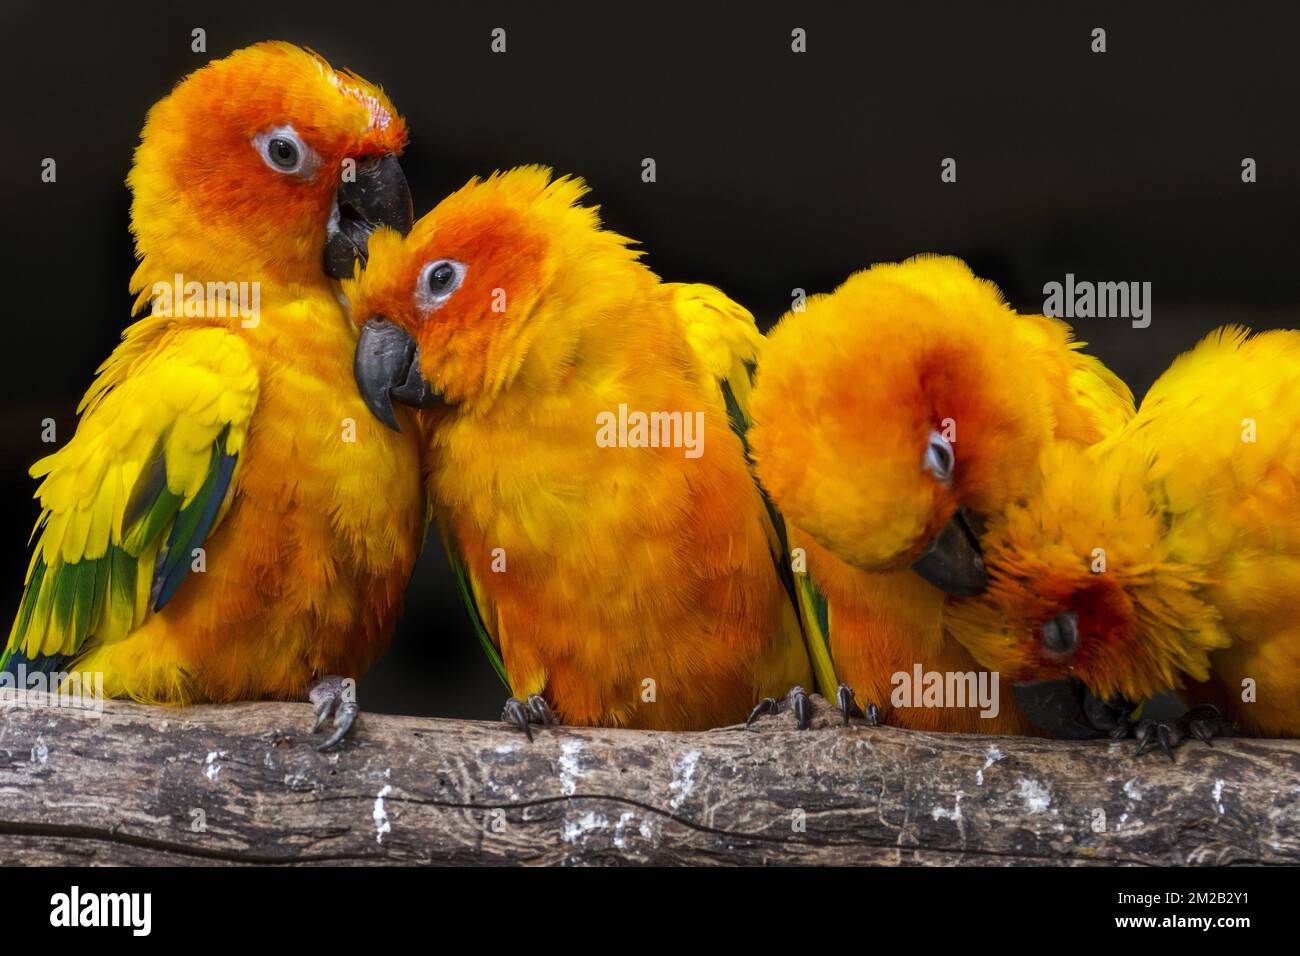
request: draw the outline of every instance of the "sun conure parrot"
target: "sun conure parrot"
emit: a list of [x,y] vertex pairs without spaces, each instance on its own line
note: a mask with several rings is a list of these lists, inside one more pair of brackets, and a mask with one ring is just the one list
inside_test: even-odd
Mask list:
[[129,326],[82,401],[77,431],[67,444],[32,467],[42,511],[23,597],[0,667],[102,674],[104,693],[166,704],[312,696],[320,724],[332,715],[337,742],[355,718],[356,705],[345,679],[359,677],[387,642],[422,536],[425,511],[414,438],[378,426],[357,394],[351,373],[356,334],[340,301],[336,277],[350,274],[375,226],[410,228],[411,200],[396,156],[407,140],[403,121],[379,88],[287,43],[261,43],[195,70],[149,112],[128,180],[132,192],[131,223],[140,264],[129,284],[146,315]]
[[1138,723],[1139,750],[1157,742],[1168,752],[1190,734],[1204,740],[1229,730],[1228,720],[1249,734],[1288,737],[1300,735],[1300,625],[1291,620],[1300,597],[1300,442],[1293,409],[1300,394],[1300,331],[1275,331],[1254,335],[1236,326],[1215,331],[1176,361],[1152,386],[1130,424],[1090,449],[1052,449],[1041,461],[1040,492],[990,524],[986,542],[992,573],[988,594],[953,610],[949,628],[985,666],[998,668],[1011,680],[1078,678],[1097,696],[1139,699],[1181,687],[1194,709],[1178,721]]
[[977,674],[997,704],[995,716],[973,700],[931,700],[919,707],[920,683],[980,671],[968,652],[942,632],[948,594],[977,594],[987,583],[977,535],[984,517],[1029,493],[1039,450],[1053,441],[1093,442],[1133,413],[1129,390],[1096,360],[1082,353],[1064,323],[1040,316],[1020,315],[1006,305],[997,289],[954,258],[924,256],[855,273],[831,294],[811,297],[770,331],[753,393],[750,440],[759,479],[788,523],[805,625],[834,668],[817,670],[822,694],[837,701],[845,719],[864,714],[854,691],[867,702],[865,717],[915,729],[1017,734],[1031,730],[1007,688]]
[[750,314],[711,286],[665,284],[641,262],[626,238],[602,228],[595,208],[578,204],[586,185],[536,166],[473,180],[418,221],[406,239],[389,230],[375,233],[365,273],[347,289],[361,333],[357,355],[357,384],[378,418],[396,428],[392,401],[426,406],[428,487],[440,530],[484,644],[512,694],[502,718],[531,734],[529,722],[673,729],[706,728],[743,721],[755,696],[809,680],[809,664],[790,591],[783,584],[777,528],[750,473],[742,435],[751,369],[762,341]]

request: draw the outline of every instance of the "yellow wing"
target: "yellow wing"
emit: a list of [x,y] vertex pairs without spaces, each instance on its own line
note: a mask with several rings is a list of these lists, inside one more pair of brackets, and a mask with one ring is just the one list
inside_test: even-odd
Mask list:
[[37,539],[20,607],[0,662],[2,670],[15,655],[30,660],[76,654],[89,639],[105,643],[123,638],[172,596],[190,568],[192,549],[202,543],[224,515],[231,483],[257,399],[259,380],[245,345],[235,334],[217,328],[175,329],[165,319],[149,317],[131,326],[79,406],[80,421],[75,435],[63,448],[32,465],[31,476],[43,479],[36,493],[43,509],[33,534]]
[[1052,377],[1059,390],[1056,404],[1057,422],[1056,437],[1091,444],[1115,433],[1135,416],[1135,402],[1130,388],[1099,359],[1082,351],[1086,343],[1075,340],[1070,326],[1057,318],[1023,313],[1016,327],[1018,337],[1028,345],[1038,350],[1045,363],[1045,373]]
[[[754,373],[760,361],[764,339],[749,311],[712,286],[701,284],[671,284],[675,305],[689,345],[721,390],[733,428],[740,437],[748,455],[746,436],[750,423],[749,402]],[[795,608],[819,691],[833,701],[838,685],[830,655],[828,637],[829,628],[826,602],[806,574],[797,577],[791,572],[787,530],[783,518],[760,487],[767,512],[761,516],[776,570]]]

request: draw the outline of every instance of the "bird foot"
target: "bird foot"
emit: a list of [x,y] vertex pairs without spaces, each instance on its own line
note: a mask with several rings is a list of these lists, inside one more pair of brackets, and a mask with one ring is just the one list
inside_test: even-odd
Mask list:
[[526,734],[529,741],[533,741],[532,725],[548,726],[558,722],[546,701],[539,694],[531,694],[524,702],[513,696],[507,700],[502,713],[502,721],[521,730]]
[[316,748],[321,751],[329,749],[339,743],[351,730],[359,713],[359,707],[356,701],[356,683],[354,679],[331,675],[326,675],[315,682],[309,691],[308,698],[313,706],[316,718],[312,730],[313,734],[318,732],[328,719],[332,719],[334,729],[328,738]]
[[868,726],[880,726],[880,711],[875,703],[868,703],[865,711],[857,704],[853,689],[845,683],[840,683],[837,692],[837,701],[838,707],[843,717],[844,726],[849,726],[851,718],[855,717],[864,719]]
[[1212,746],[1212,739],[1217,736],[1231,736],[1233,732],[1232,723],[1224,718],[1218,708],[1210,704],[1202,704],[1186,712],[1182,717],[1169,721],[1141,720],[1134,727],[1134,736],[1137,741],[1137,754],[1140,755],[1157,743],[1170,760],[1174,760],[1173,750],[1190,736]]
[[772,697],[763,698],[753,709],[746,722],[747,728],[761,716],[778,714],[788,709],[794,714],[798,728],[805,731],[809,727],[813,711],[811,700],[805,690],[800,685],[791,688],[786,697],[779,701]]

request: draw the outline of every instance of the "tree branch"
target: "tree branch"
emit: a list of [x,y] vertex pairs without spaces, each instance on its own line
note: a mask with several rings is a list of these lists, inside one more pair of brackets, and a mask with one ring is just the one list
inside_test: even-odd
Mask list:
[[529,863],[1130,864],[1300,863],[1300,741],[1229,740],[1185,743],[1172,764],[1159,754],[1135,758],[1133,744],[980,737],[836,726],[821,698],[815,729],[800,734],[785,717],[765,719],[756,732],[732,728],[698,734],[564,728],[539,729],[533,744],[503,725],[365,714],[349,740],[333,753],[316,752],[307,705],[262,703],[180,709],[108,702],[101,716],[44,705],[0,710],[0,859],[8,863]]

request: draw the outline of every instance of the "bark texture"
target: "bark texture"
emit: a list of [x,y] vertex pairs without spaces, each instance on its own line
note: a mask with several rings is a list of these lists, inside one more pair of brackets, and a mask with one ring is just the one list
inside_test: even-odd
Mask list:
[[685,734],[566,728],[538,729],[534,744],[503,725],[364,714],[350,739],[332,753],[317,752],[307,705],[266,703],[175,709],[109,702],[100,716],[48,706],[0,707],[0,862],[95,864],[1102,864],[1300,864],[1300,741],[1230,740],[1185,743],[1172,763],[1158,754],[1135,758],[1133,744],[942,735],[834,724],[820,698],[814,729],[798,733],[786,716],[764,719],[752,732],[736,728]]

